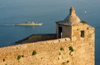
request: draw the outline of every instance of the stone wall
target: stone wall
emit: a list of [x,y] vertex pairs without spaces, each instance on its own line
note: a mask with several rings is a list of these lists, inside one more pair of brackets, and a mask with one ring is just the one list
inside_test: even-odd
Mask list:
[[[22,44],[13,46],[3,47],[0,48],[0,65],[94,65],[94,42],[90,41],[86,41],[82,40],[78,41],[71,41],[70,38],[62,38],[60,39],[50,40],[39,42],[30,43],[26,44]],[[70,51],[72,50],[69,50],[70,45],[74,50],[70,55]],[[36,55],[32,55],[33,51],[36,51]],[[17,59],[20,54],[21,56],[21,58],[19,60]]]
[[[72,26],[72,38],[71,36],[73,42],[74,41],[80,41],[78,40],[90,41],[90,40],[93,41],[94,41],[94,39],[95,29],[92,27],[86,24],[82,25],[80,25]],[[81,31],[84,31],[84,37],[81,37]],[[89,38],[93,38],[91,39],[89,40]]]
[[48,40],[56,39],[56,37],[57,39],[56,34],[34,34],[24,39],[20,40],[14,43],[17,43],[15,44],[28,43],[41,41]]
[[73,28],[69,25],[65,26],[64,24],[62,27],[62,38],[68,37],[71,38],[71,34],[72,30],[71,28]]

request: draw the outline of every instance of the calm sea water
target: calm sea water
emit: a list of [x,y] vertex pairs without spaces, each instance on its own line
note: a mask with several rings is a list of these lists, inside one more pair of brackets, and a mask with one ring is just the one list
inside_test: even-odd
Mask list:
[[[81,20],[85,20],[88,24],[94,27],[95,27],[95,31],[96,35],[94,36],[96,37],[95,42],[95,55],[96,55],[95,59],[96,61],[96,65],[100,65],[100,58],[99,53],[100,55],[99,47],[100,49],[100,41],[99,43],[100,37],[100,21],[99,23],[100,19],[100,0],[90,0],[92,1],[88,0],[15,0],[17,1],[13,0],[0,0],[0,46],[3,46],[10,45],[15,42],[28,36],[32,34],[41,34],[56,33],[55,28],[55,21],[63,20],[69,13],[69,10],[72,5],[75,8],[76,12],[76,13],[79,17]],[[27,21],[29,20],[39,23],[39,22],[44,24],[41,26],[31,26],[33,27],[27,26],[14,26],[14,24],[18,23],[22,23],[26,21]],[[87,13],[84,12],[86,11]]]

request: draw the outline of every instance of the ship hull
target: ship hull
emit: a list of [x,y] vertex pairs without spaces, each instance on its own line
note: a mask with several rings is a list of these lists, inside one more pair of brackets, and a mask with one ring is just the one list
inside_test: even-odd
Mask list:
[[43,23],[40,23],[36,24],[14,24],[17,26],[41,26],[42,24]]

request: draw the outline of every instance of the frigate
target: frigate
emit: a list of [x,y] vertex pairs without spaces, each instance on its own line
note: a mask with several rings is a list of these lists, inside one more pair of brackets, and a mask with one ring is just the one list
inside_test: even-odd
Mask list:
[[21,26],[41,26],[43,24],[41,23],[34,23],[33,21],[31,22],[32,21],[28,21],[24,23],[19,23],[14,25]]

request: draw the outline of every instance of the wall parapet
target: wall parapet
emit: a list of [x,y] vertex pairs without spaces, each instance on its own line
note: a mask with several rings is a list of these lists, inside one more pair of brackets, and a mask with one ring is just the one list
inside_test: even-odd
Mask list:
[[14,43],[16,44],[20,44],[21,42],[21,44],[25,43],[29,43],[41,41],[50,40],[57,39],[56,34],[35,34],[28,36],[28,37],[23,39],[16,42]]
[[[89,60],[93,61],[94,59],[94,55],[93,50],[94,52],[93,48],[94,49],[92,42],[91,44],[87,44],[91,42],[89,41],[85,42],[84,40],[84,42],[80,41],[73,42],[69,39],[71,38],[61,38],[59,39],[55,39],[51,40],[41,41],[29,43],[16,45],[4,47],[0,47],[0,65],[60,65],[65,62],[66,64],[66,61],[70,61],[68,62],[72,65],[82,65],[80,64],[85,65],[85,64],[92,65],[93,65],[94,62],[90,63],[92,62],[88,62],[88,60]],[[70,46],[73,47],[74,51],[75,52],[70,53],[73,55],[72,56],[69,54],[70,52],[69,48]],[[33,55],[33,51],[36,51],[36,55]],[[19,55],[20,56],[22,57],[19,60],[17,59]],[[63,50],[60,49],[62,48]],[[89,58],[88,56],[89,54]],[[81,62],[78,62],[79,61]]]
[[[23,55],[24,54],[27,56],[30,54],[26,54],[24,53],[28,53],[30,51],[28,49],[32,49],[32,47],[36,47],[38,44],[38,46],[52,44],[59,43],[67,41],[70,41],[70,38],[60,38],[62,39],[57,39],[44,41],[40,41],[31,43],[21,44],[9,46],[4,47],[0,47],[0,52],[3,52],[1,53],[0,54],[0,62],[3,62],[3,59],[9,60],[9,58],[12,59],[17,58],[18,55],[22,54]],[[24,50],[22,49],[27,49],[27,50],[22,51]],[[32,51],[33,50],[31,50],[31,51]]]
[[[39,43],[45,44],[48,43],[57,43],[61,42],[70,41],[70,38],[59,38],[61,39],[57,39],[51,40],[41,41],[29,43],[21,44],[9,46],[1,47],[0,48],[0,49],[4,50],[2,49],[4,48],[8,49],[9,47],[15,48],[16,47],[20,47],[26,45],[31,45],[32,44],[33,45]],[[15,47],[13,47],[13,46],[14,46]]]

